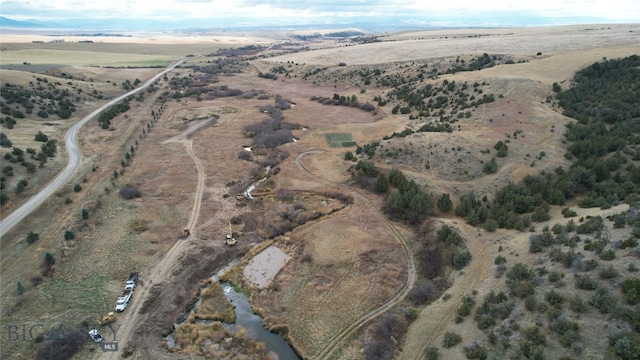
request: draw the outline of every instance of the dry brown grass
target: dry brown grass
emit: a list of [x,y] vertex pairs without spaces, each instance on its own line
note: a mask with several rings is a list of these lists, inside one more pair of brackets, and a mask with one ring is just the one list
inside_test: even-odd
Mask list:
[[[129,271],[140,270],[143,282],[160,263],[168,284],[182,271],[200,272],[199,261],[214,252],[239,251],[259,238],[267,216],[275,212],[279,204],[270,200],[246,201],[247,207],[236,206],[235,196],[255,165],[236,157],[248,140],[242,136],[242,128],[264,118],[257,108],[274,100],[227,98],[198,102],[194,100],[169,101],[160,120],[146,137],[139,138],[140,127],[150,120],[150,111],[159,108],[155,98],[147,95],[147,100],[113,121],[113,131],[105,131],[90,122],[82,131],[79,142],[86,160],[76,179],[2,239],[0,261],[2,273],[1,306],[13,312],[2,316],[2,323],[44,320],[49,328],[63,321],[79,322],[85,314],[97,316],[110,309]],[[283,61],[335,66],[342,60],[349,65],[387,62],[388,71],[400,71],[401,60],[431,58],[446,62],[445,56],[470,55],[484,52],[509,54],[531,60],[524,63],[440,77],[457,81],[487,81],[492,93],[505,96],[489,106],[480,106],[454,134],[427,134],[394,140],[388,146],[412,146],[417,154],[394,160],[378,158],[381,168],[400,167],[404,173],[435,193],[450,192],[457,196],[473,189],[478,194],[488,194],[508,181],[516,181],[529,173],[564,165],[561,131],[568,121],[546,102],[553,82],[567,81],[574,71],[605,56],[611,58],[638,52],[630,32],[638,26],[617,25],[595,31],[578,28],[522,29],[481,30],[490,36],[466,38],[477,31],[397,35],[408,40],[297,53],[270,59],[257,65],[268,68]],[[407,277],[403,252],[393,235],[358,198],[352,206],[298,228],[277,243],[293,257],[267,289],[253,292],[253,305],[262,310],[269,325],[287,326],[290,341],[307,357],[319,353],[330,337],[361,315],[394,296]],[[301,172],[294,163],[295,154],[311,149],[321,149],[327,152],[303,157],[305,168],[334,182],[347,182],[350,163],[343,160],[345,149],[330,149],[323,134],[348,131],[360,145],[404,129],[411,121],[401,115],[390,115],[390,106],[380,109],[376,115],[352,108],[323,105],[309,99],[313,96],[331,96],[334,92],[354,94],[364,101],[387,89],[367,88],[365,94],[359,94],[360,88],[332,77],[315,84],[294,77],[272,81],[256,77],[257,70],[247,69],[246,73],[220,78],[220,84],[244,90],[266,90],[271,96],[278,94],[296,103],[296,107],[283,112],[286,121],[311,126],[293,133],[300,141],[281,146],[291,153],[268,190],[274,194],[280,189],[320,192],[337,190]],[[502,244],[509,262],[524,259],[527,235],[500,230],[490,235],[459,223],[461,231],[474,240],[472,271],[450,275],[454,281],[449,302],[439,302],[423,310],[424,328],[414,329],[420,339],[404,347],[408,354],[421,349],[424,333],[441,334],[448,328],[461,332],[465,341],[480,335],[471,327],[451,325],[446,316],[458,307],[454,300],[477,288],[479,297],[498,285],[481,258],[493,260]],[[66,65],[47,70],[53,76],[62,72],[71,74],[85,91],[100,90],[112,97],[122,91],[111,83],[149,77],[156,70],[73,67]],[[184,145],[191,140],[195,155],[204,163],[205,183],[199,219],[188,239],[190,256],[165,264],[160,260],[177,240],[191,213],[197,173]],[[495,175],[478,174],[484,156],[479,152],[520,128],[525,136],[511,142],[509,155]],[[38,287],[27,285],[28,295],[21,307],[14,307],[16,280],[25,284],[36,272],[45,252],[53,252],[58,260],[54,277]],[[156,60],[208,49],[207,43],[169,46],[139,45]],[[199,354],[205,338],[220,337],[214,328],[200,329],[188,323],[181,332],[181,344]],[[238,230],[244,232],[236,249],[224,248],[223,241],[230,217],[245,215]],[[11,138],[18,146],[27,147],[40,124],[32,121],[15,130]],[[136,138],[141,143],[131,164],[117,180],[111,177],[124,153]],[[214,115],[220,117],[187,140],[185,122]],[[125,201],[115,193],[125,183],[139,185],[143,195],[141,199]],[[36,189],[64,165],[61,153],[50,168],[30,181]],[[28,82],[34,75],[17,71],[2,70],[3,81]],[[175,320],[144,318],[140,321],[159,333]],[[102,52],[132,54],[137,44],[104,45]],[[3,47],[16,52],[13,61],[19,61],[31,44],[7,45],[3,34]],[[45,131],[58,140],[76,118]],[[344,341],[344,353],[358,354],[359,339]],[[66,228],[76,229],[76,243],[65,245],[62,235]],[[132,334],[132,343],[155,344],[156,337]],[[40,240],[29,247],[23,239],[29,230],[40,233]],[[546,158],[531,169],[527,153],[533,156],[545,150]],[[316,197],[309,197],[308,211],[323,211]],[[7,346],[2,342],[3,358],[25,348]],[[119,55],[123,61],[147,61],[149,57]],[[128,226],[142,220],[148,229],[138,232]],[[72,185],[85,178],[81,194],[71,191]],[[79,215],[82,208],[89,208],[90,220],[82,222]],[[78,117],[98,105],[79,106]],[[412,238],[412,230],[395,224],[405,236]],[[383,200],[369,194],[371,201],[380,209]],[[85,349],[79,356],[85,358],[96,357]],[[428,172],[423,165],[428,158],[433,167]],[[443,151],[462,145],[462,152]],[[192,71],[179,69],[174,74],[186,75]],[[446,356],[461,355],[452,348]],[[206,311],[215,313],[212,300]],[[118,319],[126,324],[129,313]]]
[[195,318],[199,319],[220,321],[226,323],[233,323],[235,320],[234,306],[229,303],[219,283],[213,283],[202,290],[201,297],[201,302],[194,312]]

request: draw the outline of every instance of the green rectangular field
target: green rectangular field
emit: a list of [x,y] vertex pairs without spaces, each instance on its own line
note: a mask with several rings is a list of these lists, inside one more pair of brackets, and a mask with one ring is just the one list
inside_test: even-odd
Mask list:
[[357,146],[351,134],[349,133],[326,133],[325,136],[327,142],[330,147],[346,147]]

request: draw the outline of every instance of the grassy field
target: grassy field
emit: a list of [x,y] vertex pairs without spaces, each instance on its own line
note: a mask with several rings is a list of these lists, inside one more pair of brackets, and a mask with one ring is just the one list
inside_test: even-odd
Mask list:
[[330,147],[352,147],[355,143],[353,138],[350,133],[326,133],[325,136],[327,142]]
[[24,50],[3,51],[0,60],[0,65],[11,65],[29,63],[33,65],[50,64],[65,64],[68,66],[165,66],[177,58],[167,55],[153,55],[129,53],[119,53],[95,51],[66,50],[46,49],[22,49]]

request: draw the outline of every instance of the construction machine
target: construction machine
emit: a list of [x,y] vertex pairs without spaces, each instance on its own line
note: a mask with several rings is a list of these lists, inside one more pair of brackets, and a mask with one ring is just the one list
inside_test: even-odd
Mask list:
[[104,325],[115,322],[116,321],[116,317],[114,312],[109,312],[107,315],[103,316],[100,322],[99,323],[100,325]]
[[233,237],[232,227],[231,226],[231,222],[228,223],[229,227],[229,231],[228,234],[226,234],[225,244],[231,246],[237,244],[237,240]]
[[184,228],[181,233],[180,235],[180,239],[184,239],[190,236],[190,230],[188,228]]

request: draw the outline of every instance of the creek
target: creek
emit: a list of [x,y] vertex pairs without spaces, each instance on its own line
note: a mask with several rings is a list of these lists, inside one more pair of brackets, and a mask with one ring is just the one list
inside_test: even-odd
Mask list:
[[[219,282],[227,299],[235,308],[236,321],[232,324],[223,323],[223,327],[232,330],[237,330],[238,325],[247,330],[247,336],[253,339],[264,343],[266,348],[274,360],[299,360],[300,358],[289,344],[279,335],[264,328],[262,318],[252,312],[251,306],[247,297],[243,293],[237,292],[228,282]],[[198,299],[194,306],[182,316],[174,325],[174,329],[178,327],[180,323],[186,320],[191,312],[195,311],[201,300],[199,295]],[[218,282],[221,275],[231,266],[238,262],[235,260],[212,277],[212,282]],[[173,332],[166,337],[168,349],[170,349],[175,346],[175,342]],[[195,323],[206,323],[211,322],[210,320],[199,320]]]

